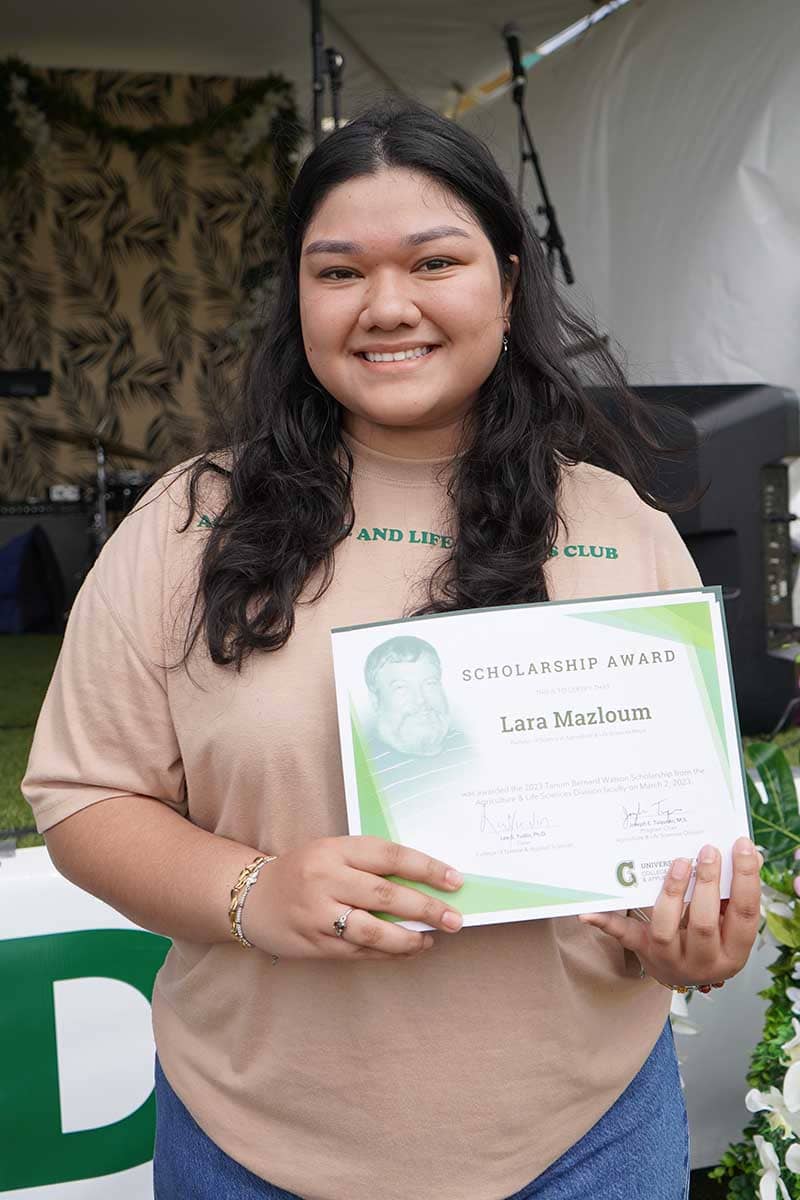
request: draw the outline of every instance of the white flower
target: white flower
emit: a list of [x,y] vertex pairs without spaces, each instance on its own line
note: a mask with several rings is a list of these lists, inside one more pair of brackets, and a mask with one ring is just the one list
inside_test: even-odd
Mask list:
[[791,1002],[793,1015],[794,1014],[800,1015],[800,989],[792,987],[788,987],[786,990],[787,999]]
[[762,883],[760,902],[761,926],[756,944],[759,949],[766,944],[777,947],[778,943],[766,924],[766,918],[769,913],[789,920],[793,914],[793,907],[787,900],[786,895]]
[[759,1135],[755,1135],[753,1139],[763,1170],[760,1180],[758,1193],[760,1200],[776,1200],[779,1190],[782,1200],[792,1200],[780,1175],[780,1164],[775,1149],[771,1143]]
[[794,1173],[800,1173],[800,1147],[797,1143],[793,1143],[786,1152],[785,1159],[785,1166]]
[[786,1073],[782,1091],[773,1086],[767,1094],[752,1088],[745,1097],[745,1105],[750,1112],[768,1111],[770,1115],[768,1119],[770,1127],[785,1137],[800,1136],[800,1061],[791,1063]]
[[794,1017],[792,1017],[792,1023],[794,1031],[794,1036],[782,1045],[782,1048],[789,1058],[791,1064],[800,1061],[800,1022]]
[[699,1034],[699,1027],[689,1019],[689,1010],[685,994],[674,992],[672,998],[670,1010],[670,1019],[672,1027],[674,1033],[690,1036]]

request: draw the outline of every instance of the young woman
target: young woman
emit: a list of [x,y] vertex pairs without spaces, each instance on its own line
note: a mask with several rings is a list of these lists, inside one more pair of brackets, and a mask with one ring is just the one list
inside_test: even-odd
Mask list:
[[[616,391],[618,421],[610,424],[583,388],[565,346],[594,332],[558,299],[532,227],[486,147],[456,125],[415,104],[389,101],[329,137],[304,163],[289,201],[284,262],[272,325],[252,365],[243,411],[226,445],[167,475],[113,535],[78,597],[40,719],[24,787],[57,868],[137,922],[174,940],[153,992],[158,1117],[154,1174],[158,1200],[300,1196],[308,1200],[571,1200],[591,1196],[680,1200],[689,1185],[686,1121],[667,1016],[672,985],[719,983],[743,967],[757,927],[759,857],[746,838],[736,845],[733,897],[721,916],[718,849],[700,846],[696,895],[682,924],[689,861],[676,861],[648,925],[619,914],[460,929],[458,866],[373,838],[347,836],[330,653],[330,628],[417,613],[694,586],[699,576],[673,527],[651,496],[653,439],[648,417],[605,350],[594,353],[596,375]],[[428,922],[435,933],[414,932],[371,915],[376,909]],[[393,874],[436,885],[443,902],[386,879]],[[372,537],[390,527],[400,538]]]

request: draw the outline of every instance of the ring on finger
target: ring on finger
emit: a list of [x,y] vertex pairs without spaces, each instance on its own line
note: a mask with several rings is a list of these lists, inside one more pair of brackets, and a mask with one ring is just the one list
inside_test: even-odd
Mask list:
[[344,934],[350,914],[354,911],[354,907],[349,907],[333,921],[333,926],[336,932],[336,937],[341,938]]

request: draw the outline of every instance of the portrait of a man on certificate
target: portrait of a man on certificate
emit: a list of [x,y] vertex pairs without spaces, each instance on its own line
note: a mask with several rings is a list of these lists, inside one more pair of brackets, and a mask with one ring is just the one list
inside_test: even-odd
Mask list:
[[729,845],[750,826],[719,590],[706,589],[456,613],[333,631],[333,650],[349,830],[391,838],[457,864],[467,879],[460,898],[467,923],[477,924],[647,905],[654,901],[671,860],[681,854],[691,858],[705,841]]
[[415,802],[433,800],[453,791],[463,777],[471,757],[468,739],[456,720],[449,704],[438,653],[430,641],[407,635],[390,637],[371,649],[365,661],[364,676],[371,705],[365,718],[367,756],[373,777],[384,798],[395,808]]

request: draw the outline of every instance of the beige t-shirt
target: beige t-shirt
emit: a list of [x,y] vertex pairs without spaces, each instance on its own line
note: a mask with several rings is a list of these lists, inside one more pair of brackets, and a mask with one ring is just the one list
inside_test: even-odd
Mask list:
[[[173,943],[154,986],[153,1017],[157,1049],[168,1079],[203,1130],[227,1153],[258,1175],[309,1200],[392,1200],[501,1200],[524,1186],[586,1132],[625,1089],[657,1040],[669,1010],[670,992],[651,980],[640,980],[615,941],[572,917],[465,929],[417,960],[380,963],[281,960],[231,944]],[[58,663],[38,723],[23,789],[42,831],[105,797],[136,794],[157,798],[207,830],[279,855],[309,839],[347,833],[329,633],[332,627],[397,618],[412,610],[421,582],[445,551],[448,523],[437,463],[396,460],[353,444],[355,528],[337,551],[334,582],[319,603],[298,606],[296,631],[282,651],[251,655],[242,673],[212,665],[203,649],[193,656],[188,673],[163,669],[177,658],[202,543],[222,503],[224,481],[206,478],[200,511],[186,532],[177,533],[186,512],[183,481],[161,481],[112,536],[75,601]],[[696,569],[669,519],[643,504],[625,481],[583,464],[565,471],[561,499],[563,528],[547,570],[550,598],[565,599],[689,587],[699,583]]]

